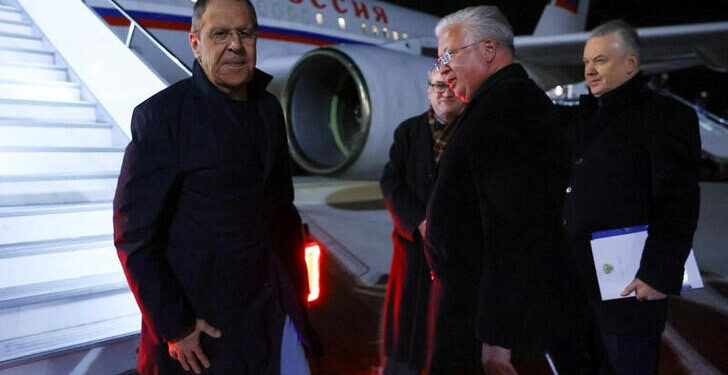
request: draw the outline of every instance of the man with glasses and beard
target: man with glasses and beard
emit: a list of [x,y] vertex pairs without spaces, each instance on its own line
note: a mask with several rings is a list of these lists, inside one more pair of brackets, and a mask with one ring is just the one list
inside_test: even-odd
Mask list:
[[562,263],[565,255],[560,215],[565,177],[566,156],[562,132],[557,124],[555,106],[514,59],[513,35],[509,23],[495,6],[478,6],[464,9],[443,18],[436,27],[439,54],[437,68],[456,96],[468,104],[440,160],[439,173],[428,203],[426,219],[425,253],[433,276],[429,316],[430,326],[427,374],[515,374],[518,361],[529,357],[524,353],[544,351],[552,341],[560,305]]
[[383,317],[383,335],[382,346],[384,375],[418,375],[424,366],[427,326],[426,317],[430,286],[430,274],[423,253],[423,240],[425,233],[425,209],[437,172],[437,162],[447,143],[447,139],[453,132],[456,120],[464,107],[464,103],[458,100],[438,72],[433,69],[428,72],[427,93],[431,106],[427,112],[403,121],[396,129],[390,152],[390,161],[386,164],[380,182],[384,200],[394,222],[392,237],[394,248]]

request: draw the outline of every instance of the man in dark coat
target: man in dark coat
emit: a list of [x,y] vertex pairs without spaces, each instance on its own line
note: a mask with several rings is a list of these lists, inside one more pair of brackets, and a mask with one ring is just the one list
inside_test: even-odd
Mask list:
[[[584,48],[585,79],[591,93],[582,97],[567,134],[572,151],[570,176],[564,213],[564,222],[583,283],[582,288],[590,307],[583,310],[593,314],[597,329],[593,357],[603,372],[608,368],[619,374],[656,374],[661,333],[665,325],[668,294],[678,294],[681,289],[684,264],[690,250],[697,223],[699,204],[699,188],[697,182],[701,149],[697,117],[693,110],[669,98],[649,90],[639,68],[639,38],[632,28],[622,21],[612,21],[594,29]],[[635,297],[601,302],[590,242],[593,232],[648,225],[648,234],[639,266],[633,281],[624,287],[623,297],[635,293]],[[586,371],[595,374],[596,367]]]
[[198,0],[195,6],[190,43],[196,58],[193,77],[172,85],[136,107],[132,119],[132,139],[126,151],[114,202],[115,243],[125,274],[142,312],[142,328],[138,370],[142,374],[182,374],[188,371],[210,374],[280,374],[282,349],[286,360],[298,359],[296,375],[309,373],[297,335],[306,343],[308,333],[304,309],[305,290],[300,218],[293,204],[293,190],[280,104],[265,88],[271,77],[255,69],[257,20],[252,5],[246,0]]
[[428,74],[428,96],[431,106],[425,113],[406,120],[397,127],[390,151],[390,161],[386,164],[380,181],[383,197],[394,223],[392,237],[394,248],[388,282],[383,321],[383,343],[384,375],[420,374],[425,362],[425,348],[427,328],[426,319],[430,279],[430,273],[425,261],[423,245],[425,226],[425,208],[436,174],[436,163],[441,151],[445,146],[455,120],[464,107],[464,103],[457,99],[437,71],[431,70]]
[[431,295],[430,322],[432,331],[428,349],[428,369],[430,374],[516,373],[511,361],[512,352],[544,351],[550,341],[555,319],[559,312],[560,272],[564,251],[560,214],[565,176],[563,134],[554,122],[556,114],[554,105],[527,75],[524,69],[514,62],[513,35],[508,22],[495,6],[479,6],[464,9],[443,18],[436,28],[440,55],[436,67],[459,98],[468,103],[457,128],[442,156],[437,179],[428,204],[425,246],[427,258],[434,275]]

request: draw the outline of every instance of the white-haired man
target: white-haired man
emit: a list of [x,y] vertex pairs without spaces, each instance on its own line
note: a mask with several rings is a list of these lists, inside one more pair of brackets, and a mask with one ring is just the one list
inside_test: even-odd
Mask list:
[[431,294],[428,369],[429,374],[517,373],[511,362],[512,353],[543,352],[550,342],[559,307],[559,274],[564,252],[562,228],[560,219],[566,164],[562,134],[554,122],[556,117],[554,105],[514,60],[513,35],[509,23],[496,7],[479,6],[464,9],[443,18],[436,28],[439,53],[437,68],[458,97],[469,104],[462,116],[458,127],[441,158],[439,172],[427,209],[426,255],[434,277]]

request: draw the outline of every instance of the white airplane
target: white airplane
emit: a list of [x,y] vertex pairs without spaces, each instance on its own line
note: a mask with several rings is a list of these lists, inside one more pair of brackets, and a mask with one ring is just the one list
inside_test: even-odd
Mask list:
[[[399,122],[424,110],[428,106],[423,90],[427,69],[433,65],[437,49],[433,33],[438,17],[375,0],[251,0],[257,12],[260,26],[258,45],[258,67],[276,77],[270,88],[281,100],[287,120],[289,147],[294,160],[305,170],[312,173],[352,178],[377,179],[387,159],[393,131]],[[588,35],[584,30],[589,0],[553,0],[545,9],[533,36],[517,36],[514,41],[518,60],[544,89],[583,80],[581,52]],[[709,23],[637,29],[643,40],[643,67],[647,74],[703,64],[718,71],[728,69],[728,22]],[[120,5],[176,55],[190,66],[193,59],[187,41],[193,3],[187,0],[119,0]],[[122,36],[126,33],[127,20],[105,0],[87,0],[88,4]]]

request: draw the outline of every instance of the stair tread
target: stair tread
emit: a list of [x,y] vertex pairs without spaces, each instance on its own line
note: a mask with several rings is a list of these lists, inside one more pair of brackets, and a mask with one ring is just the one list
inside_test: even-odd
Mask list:
[[58,280],[32,284],[0,288],[0,309],[4,309],[40,303],[70,299],[76,299],[115,291],[128,290],[128,286],[125,280],[123,273],[112,273],[79,277],[71,279]]
[[91,346],[105,342],[109,342],[138,335],[141,324],[140,314],[132,314],[115,318],[32,335],[0,341],[0,368],[7,366],[13,362],[30,359]]
[[0,21],[0,22],[10,24],[20,25],[27,26],[31,26],[32,24],[31,22],[25,21],[21,21],[5,20]]
[[96,103],[87,101],[60,100],[38,100],[16,99],[0,98],[0,103],[17,104],[26,104],[47,105],[66,106],[89,107],[96,107]]
[[72,212],[91,211],[112,209],[112,201],[105,201],[103,202],[75,203],[61,204],[26,205],[20,206],[0,206],[0,218],[5,217],[35,215],[51,214]]
[[29,47],[18,47],[4,46],[0,46],[0,51],[21,52],[25,52],[42,54],[46,54],[53,55],[55,51],[46,47],[35,48]]
[[33,255],[40,254],[55,253],[106,247],[113,246],[113,236],[110,234],[106,235],[101,235],[72,238],[57,239],[27,242],[6,244],[0,244],[0,259]]
[[29,39],[38,40],[38,41],[42,40],[42,37],[34,35],[30,35],[11,32],[5,31],[0,31],[0,37],[5,37],[23,39]]
[[36,86],[59,86],[64,87],[79,88],[80,84],[76,82],[66,81],[51,80],[29,79],[25,78],[21,79],[11,79],[8,78],[4,79],[0,79],[0,84],[20,84]]
[[7,182],[45,181],[60,180],[96,179],[118,178],[119,172],[117,171],[107,171],[105,172],[93,172],[83,173],[79,172],[59,173],[46,173],[22,175],[0,176],[0,183]]
[[67,68],[63,66],[55,64],[32,63],[30,62],[26,63],[14,62],[6,62],[2,61],[4,62],[0,62],[0,70],[3,67],[13,67],[30,68],[34,68],[54,70],[66,70]]
[[17,118],[4,118],[0,117],[0,127],[4,126],[35,127],[55,127],[82,128],[86,127],[91,128],[113,128],[110,122],[93,122],[85,121],[63,120],[58,121],[50,120],[40,120]]
[[0,4],[0,10],[11,12],[21,13],[20,12],[22,11],[20,9],[13,6],[4,4]]
[[123,147],[89,147],[67,146],[0,146],[0,152],[122,152],[126,149]]

